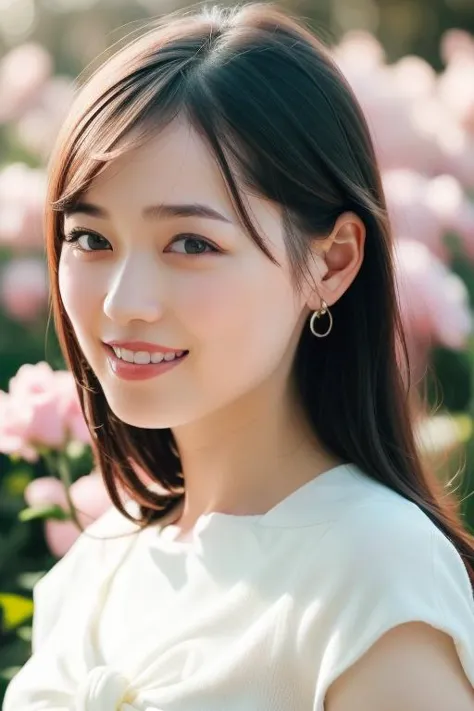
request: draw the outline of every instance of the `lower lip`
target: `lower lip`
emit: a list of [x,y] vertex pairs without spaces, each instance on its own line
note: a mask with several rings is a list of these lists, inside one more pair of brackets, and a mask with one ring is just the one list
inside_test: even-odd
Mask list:
[[105,346],[110,367],[113,373],[118,377],[125,380],[146,380],[160,375],[176,367],[186,359],[188,353],[184,354],[180,357],[171,361],[163,361],[159,363],[151,363],[143,365],[131,363],[118,358],[111,347]]

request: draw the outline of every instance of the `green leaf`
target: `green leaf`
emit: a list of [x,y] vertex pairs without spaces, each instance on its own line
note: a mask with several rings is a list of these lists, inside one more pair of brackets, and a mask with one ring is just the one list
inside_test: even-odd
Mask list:
[[32,639],[32,627],[30,626],[23,626],[18,628],[17,633],[18,637],[24,641],[28,643],[31,643]]
[[22,668],[20,664],[19,666],[8,667],[4,669],[0,670],[0,678],[6,681],[6,682],[10,682],[13,678],[20,670]]
[[70,520],[70,515],[57,504],[46,504],[42,506],[30,507],[22,510],[18,515],[20,521],[25,522],[36,519],[48,519],[65,521],[66,520]]
[[2,483],[4,494],[15,497],[22,496],[26,488],[32,479],[31,471],[24,469],[17,469],[7,474]]
[[20,587],[26,590],[32,590],[38,581],[44,576],[47,571],[37,571],[35,572],[26,572],[19,575],[17,579],[17,582]]
[[0,593],[0,605],[3,610],[3,626],[6,631],[12,630],[32,618],[33,613],[33,603],[30,599],[17,595],[6,593]]

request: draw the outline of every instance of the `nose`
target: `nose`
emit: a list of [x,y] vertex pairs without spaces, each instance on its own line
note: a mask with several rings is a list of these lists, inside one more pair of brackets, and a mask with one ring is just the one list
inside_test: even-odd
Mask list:
[[157,273],[158,269],[153,259],[148,255],[143,254],[127,258],[113,274],[104,299],[103,308],[105,315],[110,319],[118,323],[127,323],[133,320],[140,320],[148,322],[154,322],[160,318],[163,310],[158,288],[159,278]]

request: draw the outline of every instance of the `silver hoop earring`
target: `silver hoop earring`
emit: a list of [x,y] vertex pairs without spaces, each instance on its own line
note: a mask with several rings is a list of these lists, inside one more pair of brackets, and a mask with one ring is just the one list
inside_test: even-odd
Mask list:
[[[310,328],[312,333],[317,337],[325,337],[329,334],[332,329],[333,323],[333,318],[331,313],[325,301],[322,299],[321,308],[313,313],[310,322]],[[329,324],[328,328],[324,333],[320,333],[315,330],[314,326],[316,319],[322,318],[320,317],[327,313],[329,320]]]

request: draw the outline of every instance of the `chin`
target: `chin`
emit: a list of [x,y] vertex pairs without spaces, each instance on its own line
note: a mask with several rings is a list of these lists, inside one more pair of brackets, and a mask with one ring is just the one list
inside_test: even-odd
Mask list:
[[111,410],[120,421],[131,426],[144,429],[166,429],[182,423],[182,418],[177,417],[177,413],[172,413],[162,412],[161,415],[159,406],[153,406],[148,395],[146,404],[138,402],[132,404],[129,398],[112,398],[107,397],[108,404]]

